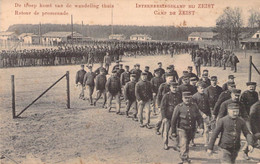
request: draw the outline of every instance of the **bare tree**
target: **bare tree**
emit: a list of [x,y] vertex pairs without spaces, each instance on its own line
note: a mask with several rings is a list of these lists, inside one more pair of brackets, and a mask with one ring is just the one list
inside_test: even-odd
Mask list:
[[239,41],[239,35],[241,32],[243,24],[242,14],[242,10],[241,9],[237,7],[233,8],[228,7],[224,9],[223,14],[219,16],[216,22],[216,24],[215,31],[219,33],[219,36],[222,41],[222,43],[225,43],[226,47],[230,47],[232,49],[234,44],[237,48]]
[[251,9],[250,11],[249,9],[250,15],[248,19],[248,27],[253,28],[260,28],[260,12],[253,9]]

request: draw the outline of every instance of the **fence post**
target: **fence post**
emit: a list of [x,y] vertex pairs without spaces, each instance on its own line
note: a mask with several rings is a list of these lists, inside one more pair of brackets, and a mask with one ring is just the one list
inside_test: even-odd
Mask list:
[[70,92],[69,79],[69,71],[66,72],[67,88],[67,107],[69,110],[70,106]]
[[15,86],[14,79],[14,75],[11,75],[11,82],[12,96],[12,117],[15,118],[16,118],[15,109]]
[[249,76],[248,81],[251,82],[252,68],[252,56],[250,56],[249,61]]

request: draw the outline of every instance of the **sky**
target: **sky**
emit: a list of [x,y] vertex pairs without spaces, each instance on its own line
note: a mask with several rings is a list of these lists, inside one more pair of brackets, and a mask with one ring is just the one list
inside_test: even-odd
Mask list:
[[[198,26],[207,27],[211,27],[215,26],[216,19],[221,15],[224,8],[229,7],[238,7],[242,9],[243,13],[244,24],[247,25],[247,20],[249,16],[249,10],[253,9],[260,12],[260,0],[54,0],[0,0],[0,31],[6,31],[11,24],[37,24],[41,22],[42,24],[46,23],[59,24],[69,24],[71,21],[71,15],[73,15],[73,21],[76,25],[81,23],[93,25],[107,25],[111,24],[113,16],[113,25],[128,25],[151,26],[177,26],[182,25],[185,20],[185,26],[193,27]],[[172,8],[161,9],[155,8],[136,8],[137,3],[138,5],[146,4],[160,4],[181,5],[185,5],[184,9]],[[42,12],[65,12],[69,14],[65,15],[48,15],[42,16]],[[99,9],[93,8],[77,8],[73,5],[85,5],[85,4],[94,6],[99,5]],[[194,11],[194,15],[178,15],[180,10],[183,11]],[[215,5],[213,8],[198,8],[199,4],[210,4],[209,6]],[[31,12],[31,15],[15,15],[15,12]],[[102,8],[101,4],[111,5],[115,8]],[[40,4],[45,5],[51,4],[53,7],[39,7]],[[188,8],[189,5],[195,5],[195,8]],[[24,4],[28,4],[33,7],[25,7]],[[170,12],[175,12],[177,15],[170,15]],[[63,7],[55,7],[55,5],[63,5]],[[69,4],[73,6],[69,8],[65,6]],[[40,14],[34,15],[35,10]],[[157,14],[166,13],[165,15],[155,15]],[[17,6],[22,5],[19,7],[14,7]]]

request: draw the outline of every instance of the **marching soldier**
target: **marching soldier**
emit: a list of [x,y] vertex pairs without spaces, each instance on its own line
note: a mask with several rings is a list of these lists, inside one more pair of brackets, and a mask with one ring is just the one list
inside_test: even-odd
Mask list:
[[[172,75],[166,73],[165,76],[166,74],[166,82],[161,84],[158,91],[157,98],[157,102],[159,108],[161,105],[161,101],[164,95],[170,91],[170,83],[173,82],[173,76],[170,76]],[[162,117],[159,117],[159,119],[157,123],[156,124],[156,128],[155,128],[157,136],[158,135],[160,135],[159,129],[160,129],[162,122]]]
[[164,149],[167,150],[169,149],[168,144],[168,136],[171,125],[171,121],[173,113],[174,110],[177,105],[182,102],[182,98],[181,94],[177,91],[177,85],[179,85],[175,82],[171,82],[170,85],[170,92],[169,92],[163,96],[161,104],[161,108],[162,126],[163,126],[162,131],[163,138],[164,144]]
[[162,63],[160,62],[156,63],[158,64],[158,68],[154,70],[154,72],[159,71],[160,73],[160,77],[162,77],[162,76],[165,72],[165,71],[162,67]]
[[171,126],[172,132],[171,137],[176,138],[178,134],[180,149],[180,157],[183,163],[190,163],[191,161],[189,158],[189,144],[192,138],[193,138],[194,132],[196,129],[196,122],[198,123],[199,127],[203,129],[203,122],[202,117],[197,106],[191,103],[191,99],[192,95],[190,92],[184,92],[183,91],[182,96],[183,103],[181,103],[175,107],[172,118],[171,122]]
[[105,85],[106,85],[107,80],[106,75],[106,71],[108,71],[104,68],[100,70],[100,74],[98,76],[97,74],[96,80],[95,87],[96,85],[96,90],[97,94],[96,99],[94,102],[94,105],[95,107],[97,102],[100,98],[102,94],[104,98],[104,101],[102,107],[103,108],[104,108],[107,100],[106,93]]
[[117,75],[117,71],[113,69],[111,77],[109,77],[106,83],[106,88],[108,99],[108,112],[110,112],[112,107],[111,106],[112,101],[113,97],[115,97],[116,103],[116,114],[117,114],[121,115],[120,111],[120,107],[121,103],[120,101],[121,89],[120,80]]
[[[150,107],[151,101],[153,97],[152,92],[152,86],[150,82],[148,81],[147,80],[147,73],[143,72],[141,78],[141,79],[136,85],[135,89],[135,93],[138,104],[138,111],[140,127],[144,127],[145,126],[149,129],[151,128],[149,124],[150,124]],[[143,109],[146,108],[146,122],[147,123],[143,124]]]
[[211,137],[207,152],[210,156],[211,155],[213,150],[214,144],[219,134],[221,133],[221,136],[219,142],[219,154],[220,162],[223,163],[235,163],[240,147],[240,140],[241,132],[244,132],[243,133],[246,138],[249,145],[248,148],[251,153],[253,150],[253,138],[251,134],[246,125],[245,121],[241,118],[239,116],[240,108],[239,104],[235,103],[231,103],[227,106],[228,108],[228,115],[220,119]]
[[127,84],[126,83],[130,81],[130,77],[129,66],[127,65],[125,65],[125,72],[122,73],[120,79],[121,86],[123,87]]
[[207,95],[206,95],[204,91],[206,87],[206,84],[202,82],[198,82],[197,86],[198,92],[193,95],[192,98],[193,101],[197,106],[202,116],[204,125],[204,133],[203,133],[205,145],[203,146],[207,147],[208,146],[209,138],[210,125],[211,117],[211,113],[209,105],[209,99]]
[[[217,76],[212,76],[211,79],[211,84],[210,86],[206,88],[205,92],[207,95],[209,99],[211,113],[213,114],[213,110],[216,103],[219,97],[219,96],[222,92],[222,88],[219,86],[217,84],[218,81]],[[214,118],[214,115],[213,116]]]
[[92,71],[92,66],[88,66],[88,72],[84,75],[84,79],[83,84],[86,88],[88,91],[88,93],[90,105],[93,105],[93,101],[92,97],[94,90],[95,83],[94,81],[95,77],[95,73],[93,72]]
[[188,76],[184,76],[182,79],[182,83],[178,88],[181,93],[186,92],[191,92],[192,95],[196,93],[197,92],[195,88],[191,85],[190,86],[190,81]]
[[234,70],[234,73],[237,72],[237,63],[239,63],[239,60],[237,56],[233,53],[232,54],[230,57],[231,65],[231,70]]
[[231,98],[231,90],[236,88],[236,86],[234,82],[228,82],[228,90],[222,92],[219,96],[219,98],[218,98],[216,103],[215,104],[213,111],[213,115],[214,115],[213,117],[217,118],[221,104],[225,101]]
[[140,69],[140,64],[135,64],[134,67],[135,68],[130,71],[131,74],[135,74],[136,76],[136,81],[137,83],[140,79],[140,78],[142,71]]
[[222,86],[222,90],[224,91],[228,90],[228,84],[229,82],[234,83],[234,79],[235,79],[234,75],[229,75],[228,78],[228,82],[224,83]]
[[124,88],[124,95],[127,106],[126,107],[126,117],[129,118],[129,111],[132,105],[134,106],[135,111],[133,115],[133,120],[138,121],[137,116],[138,111],[137,106],[136,98],[135,93],[136,80],[135,79],[136,75],[135,74],[131,74],[130,79],[130,81],[126,83],[125,87]]
[[84,76],[86,72],[84,69],[84,65],[81,65],[81,69],[76,73],[76,85],[78,86],[79,84],[80,88],[80,93],[79,97],[80,99],[84,99],[84,88],[83,84]]
[[109,72],[109,68],[112,62],[112,60],[109,54],[109,52],[106,52],[106,56],[104,58],[104,62],[103,62],[105,65],[106,71]]
[[188,74],[190,78],[195,77],[197,81],[199,80],[198,76],[192,72],[193,68],[192,66],[188,66]]
[[155,72],[155,78],[154,76],[151,80],[153,95],[153,113],[156,114],[156,107],[158,107],[157,101],[156,103],[158,96],[157,98],[158,94],[158,91],[160,86],[164,81],[162,77],[160,77],[160,72],[158,71]]
[[196,72],[198,77],[200,77],[201,73],[201,67],[202,61],[201,57],[197,52],[194,62],[194,64],[196,68]]
[[149,71],[149,66],[145,66],[145,68],[144,73],[145,71],[148,75],[147,76],[147,80],[150,81],[151,81],[151,80],[153,77],[152,73]]
[[249,115],[250,111],[250,108],[254,103],[258,101],[258,93],[254,90],[256,90],[256,82],[247,82],[246,84],[248,88],[248,90],[244,91],[241,96],[240,101],[242,103],[243,103],[246,109],[246,111]]

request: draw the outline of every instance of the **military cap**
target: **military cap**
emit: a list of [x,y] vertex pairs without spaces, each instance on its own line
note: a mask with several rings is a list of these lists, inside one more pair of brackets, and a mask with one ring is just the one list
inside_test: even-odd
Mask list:
[[256,82],[247,82],[246,84],[247,86],[252,85],[256,85]]
[[129,66],[127,65],[125,65],[125,68],[129,68]]
[[145,72],[142,72],[141,76],[142,75],[149,75]]
[[130,77],[136,77],[136,74],[131,74]]
[[194,68],[192,66],[188,66],[188,68]]
[[238,103],[232,103],[228,104],[228,109],[239,109],[240,107]]
[[212,76],[211,79],[211,81],[217,81],[217,76]]
[[88,66],[89,69],[92,69],[92,66]]
[[175,88],[177,88],[178,84],[179,83],[173,82],[168,83],[171,84],[169,85]]
[[188,71],[183,71],[183,74],[188,74]]
[[202,71],[204,72],[210,72],[206,69],[204,70]]
[[230,75],[229,74],[228,79],[234,79],[235,78],[234,75]]
[[232,88],[231,93],[237,94],[241,94],[241,90],[239,89],[233,89]]
[[200,81],[200,82],[197,83],[197,86],[199,86],[203,88],[206,88],[207,86],[205,82]]
[[157,64],[162,64],[162,62],[158,62]]
[[183,92],[182,95],[184,97],[192,97],[192,96],[191,92]]
[[197,81],[197,78],[196,77],[192,77],[191,76],[190,81]]
[[145,66],[145,68],[149,68],[149,66]]
[[117,70],[113,70],[112,73],[117,73]]
[[172,67],[169,66],[165,69],[169,70],[173,68]]
[[174,65],[169,65],[169,67],[174,68]]
[[136,64],[134,65],[139,67],[140,65],[141,64]]

